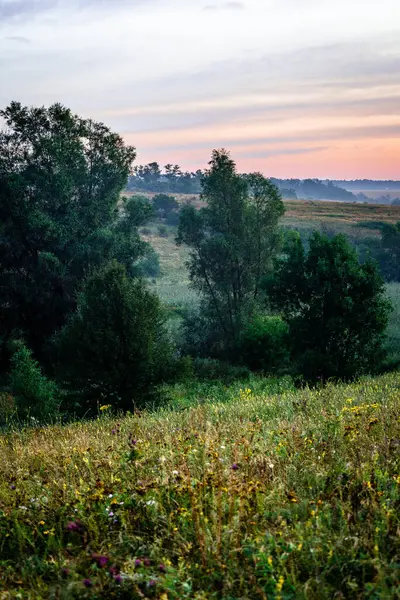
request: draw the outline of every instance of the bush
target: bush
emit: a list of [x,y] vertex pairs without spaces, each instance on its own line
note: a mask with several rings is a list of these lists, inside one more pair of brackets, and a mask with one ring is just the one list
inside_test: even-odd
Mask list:
[[288,366],[290,353],[289,346],[289,329],[287,324],[278,316],[268,316],[260,315],[253,318],[241,334],[240,347],[239,351],[242,362],[252,370],[267,373],[282,371]]
[[153,198],[153,204],[154,210],[159,211],[163,211],[165,217],[169,212],[170,212],[179,208],[179,204],[174,197],[163,193],[159,193],[161,194],[156,194]]
[[140,234],[146,236],[151,236],[152,234],[152,233],[151,229],[147,228],[148,227],[144,227],[140,229]]
[[166,216],[166,224],[170,226],[175,227],[179,225],[180,217],[180,212],[176,210],[169,212]]
[[122,410],[129,410],[143,402],[154,387],[171,373],[172,352],[164,325],[164,318],[158,297],[147,289],[143,281],[129,278],[124,268],[114,262],[87,279],[78,301],[78,307],[56,340],[59,351],[59,372],[61,377],[85,399],[85,408],[94,413],[99,403],[105,404],[109,403]]
[[56,384],[45,377],[42,373],[39,364],[32,356],[31,351],[27,348],[23,342],[14,342],[12,350],[10,380],[10,391],[15,400],[16,409],[19,417],[23,418],[32,417],[41,421],[58,416],[60,403],[59,394]]
[[166,227],[167,226],[161,225],[158,228],[158,233],[160,237],[164,237],[167,238],[168,236],[168,231]]
[[272,307],[281,311],[288,326],[294,353],[293,358],[297,361],[301,373],[309,380],[333,378],[347,379],[366,373],[377,372],[385,356],[384,344],[390,304],[385,297],[384,283],[374,263],[360,264],[356,253],[342,234],[330,239],[316,232],[310,239],[308,251],[304,246],[297,234],[288,238],[285,254],[277,263],[274,276],[266,281],[265,286]]
[[205,358],[195,358],[193,361],[193,367],[195,375],[199,380],[221,381],[225,384],[228,384],[236,380],[247,380],[250,376],[250,372],[246,367],[233,365],[229,363],[215,359]]
[[146,277],[157,278],[160,274],[160,263],[159,256],[152,248],[138,264],[137,267],[139,275]]

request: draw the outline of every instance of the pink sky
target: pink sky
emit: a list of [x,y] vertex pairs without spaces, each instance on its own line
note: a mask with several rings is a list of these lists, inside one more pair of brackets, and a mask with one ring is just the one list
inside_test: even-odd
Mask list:
[[389,0],[247,0],[232,2],[219,0],[0,0],[0,82],[0,107],[15,99],[31,106],[61,102],[83,116],[103,121],[138,149],[138,162],[178,163],[185,169],[205,168],[213,148],[228,148],[241,171],[260,171],[276,177],[307,177],[400,179],[400,2]]

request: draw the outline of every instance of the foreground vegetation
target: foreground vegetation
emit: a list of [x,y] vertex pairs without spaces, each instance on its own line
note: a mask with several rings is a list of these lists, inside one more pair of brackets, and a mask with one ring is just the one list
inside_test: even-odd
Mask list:
[[391,374],[375,379],[364,379],[353,385],[328,386],[319,390],[294,391],[286,384],[278,395],[268,395],[262,380],[250,380],[242,390],[215,387],[211,396],[198,397],[198,403],[185,410],[165,408],[155,413],[144,412],[118,419],[107,415],[107,407],[100,407],[99,421],[10,432],[0,438],[2,460],[0,468],[0,598],[152,598],[165,599],[248,598],[396,598],[400,593],[398,570],[400,555],[400,420],[400,374]]

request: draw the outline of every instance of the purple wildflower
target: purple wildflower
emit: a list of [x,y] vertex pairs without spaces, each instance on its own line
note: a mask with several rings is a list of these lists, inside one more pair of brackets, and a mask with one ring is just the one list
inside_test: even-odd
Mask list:
[[109,558],[107,556],[98,554],[93,554],[92,557],[96,562],[99,567],[102,568],[106,567],[107,563],[109,562]]
[[155,587],[156,585],[156,581],[152,579],[149,582],[149,587]]
[[67,530],[70,532],[77,532],[81,531],[82,527],[81,523],[78,521],[69,521],[67,525]]
[[160,564],[159,567],[159,571],[163,573],[167,572],[166,571],[166,568],[164,564]]
[[10,488],[11,490],[15,490],[16,488],[16,486],[15,485],[11,485]]
[[135,567],[139,567],[142,566],[142,561],[140,559],[136,559],[135,562]]
[[143,561],[144,566],[149,567],[151,564],[151,560],[149,558],[145,558]]
[[232,470],[234,470],[235,471],[239,469],[239,465],[237,463],[233,463],[232,468],[231,466]]
[[121,575],[119,574],[114,577],[114,581],[118,584],[121,584],[123,580]]
[[83,580],[83,585],[88,588],[92,587],[93,583],[92,582],[90,579],[87,578]]

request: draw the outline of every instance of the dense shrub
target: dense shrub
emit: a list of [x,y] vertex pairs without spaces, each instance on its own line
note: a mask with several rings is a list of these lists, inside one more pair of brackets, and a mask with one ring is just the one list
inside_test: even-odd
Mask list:
[[195,358],[193,361],[193,367],[196,378],[200,380],[209,380],[220,381],[226,384],[238,380],[247,380],[250,376],[250,372],[246,367],[233,365],[229,363],[215,359],[205,358]]
[[172,211],[178,209],[179,205],[175,198],[166,194],[162,193],[160,194],[156,194],[153,198],[153,206],[156,211],[162,211],[165,216]]
[[269,372],[284,371],[288,366],[290,353],[289,346],[289,326],[278,316],[258,315],[252,319],[242,332],[240,343],[240,355],[242,362],[248,366],[252,371]]
[[164,326],[164,318],[158,297],[149,291],[141,280],[128,278],[124,268],[116,263],[112,263],[102,270],[89,277],[78,300],[78,307],[57,339],[60,364],[60,376],[86,399],[85,408],[94,411],[98,403],[106,404],[110,403],[121,409],[128,410],[141,403],[155,385],[168,375],[171,365],[172,357],[171,350]]
[[294,234],[288,239],[284,255],[277,263],[274,275],[264,283],[272,307],[280,311],[288,325],[293,347],[293,358],[297,361],[300,371],[309,379],[324,378],[347,378],[378,370],[384,355],[383,347],[390,308],[390,304],[385,297],[384,283],[374,263],[360,264],[356,252],[341,234],[330,239],[316,232],[309,241],[309,247],[306,251],[299,236]]
[[159,276],[161,271],[160,264],[159,255],[152,249],[151,251],[147,252],[146,256],[138,263],[137,267],[138,271],[141,276],[155,278]]
[[160,237],[163,237],[167,238],[168,236],[168,231],[166,226],[162,225],[161,224],[158,228],[158,233]]
[[32,356],[31,352],[23,342],[14,342],[12,350],[10,380],[10,389],[12,396],[15,400],[15,404],[17,411],[19,417],[24,418],[31,417],[43,421],[56,417],[59,411],[60,399],[58,390],[56,384],[48,379],[42,372],[38,363]]

